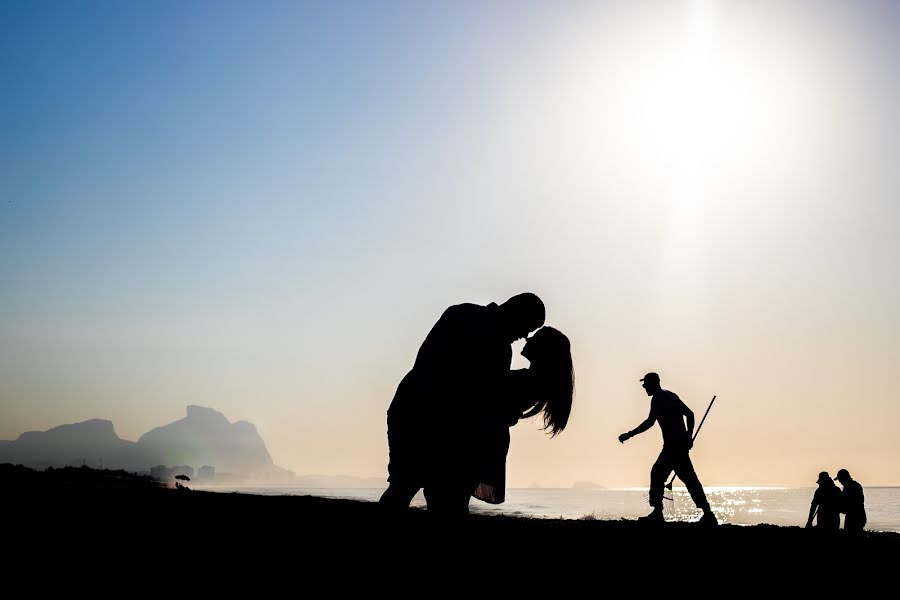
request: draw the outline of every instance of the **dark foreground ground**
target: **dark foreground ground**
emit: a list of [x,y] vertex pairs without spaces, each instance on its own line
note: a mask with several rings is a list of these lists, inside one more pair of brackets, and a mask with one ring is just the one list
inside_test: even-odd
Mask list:
[[411,509],[402,515],[385,515],[375,503],[301,496],[264,496],[176,490],[121,472],[68,468],[41,472],[0,464],[0,498],[2,502],[4,571],[9,575],[43,572],[35,581],[49,587],[75,581],[81,589],[122,590],[121,586],[148,586],[145,591],[189,593],[202,589],[205,594],[253,589],[255,595],[287,594],[344,595],[377,590],[403,595],[444,597],[445,592],[501,595],[578,588],[579,594],[669,592],[677,596],[761,593],[809,593],[813,590],[868,592],[887,586],[885,593],[894,596],[900,576],[900,534],[867,532],[860,536],[826,535],[796,527],[726,525],[709,529],[693,524],[671,523],[658,528],[631,521],[565,520],[473,515],[451,522],[433,520],[424,510]]

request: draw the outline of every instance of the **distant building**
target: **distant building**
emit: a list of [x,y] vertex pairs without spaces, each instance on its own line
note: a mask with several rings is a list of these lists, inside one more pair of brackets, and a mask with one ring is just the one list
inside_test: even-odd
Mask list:
[[170,468],[162,465],[158,465],[150,468],[150,476],[161,481],[168,481],[174,478],[174,474],[172,473]]
[[214,481],[215,477],[215,467],[207,465],[204,465],[199,468],[197,472],[197,480],[204,482],[210,482]]
[[186,465],[181,465],[179,466],[172,467],[173,473],[173,477],[179,475],[184,475],[192,479],[194,478],[195,473],[194,468]]

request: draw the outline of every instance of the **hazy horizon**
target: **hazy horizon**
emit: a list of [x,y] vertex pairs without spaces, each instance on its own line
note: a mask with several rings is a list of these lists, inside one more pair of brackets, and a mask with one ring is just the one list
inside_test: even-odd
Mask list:
[[[521,291],[537,292],[547,306],[547,322],[571,338],[577,390],[570,426],[551,441],[530,421],[514,426],[506,470],[510,487],[565,487],[583,480],[613,488],[645,486],[661,443],[656,429],[620,445],[616,437],[645,419],[650,402],[637,380],[652,370],[701,417],[713,394],[718,398],[691,456],[704,485],[813,486],[818,471],[846,468],[865,486],[900,485],[900,381],[892,374],[900,360],[900,214],[900,4],[883,1],[773,0],[749,3],[720,0],[571,2],[460,2],[440,7],[413,2],[155,2],[3,3],[0,7],[0,346],[0,439],[94,418],[110,419],[125,440],[183,417],[186,404],[198,404],[256,425],[275,463],[296,473],[387,477],[386,409],[424,337],[445,308],[458,302],[500,302]],[[465,400],[446,417],[465,423]]]

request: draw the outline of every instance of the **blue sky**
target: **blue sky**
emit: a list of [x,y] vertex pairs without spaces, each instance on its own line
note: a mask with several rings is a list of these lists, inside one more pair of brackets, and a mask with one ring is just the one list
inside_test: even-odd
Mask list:
[[[900,356],[898,205],[900,142],[900,8],[892,2],[695,2],[585,3],[462,2],[444,6],[412,2],[4,2],[0,19],[0,439],[90,417],[111,418],[126,439],[181,416],[187,403],[207,405],[259,426],[277,463],[297,471],[379,475],[385,470],[384,409],[429,327],[446,306],[462,301],[487,302],[532,289],[549,304],[549,321],[573,338],[579,395],[570,431],[549,443],[527,423],[516,428],[510,464],[512,482],[641,484],[656,442],[624,456],[614,437],[638,422],[646,409],[637,378],[649,369],[668,374],[674,390],[700,406],[719,393],[723,422],[707,432],[727,459],[708,467],[716,484],[770,483],[765,465],[789,455],[778,481],[806,481],[824,460],[852,457],[886,483],[898,467],[892,370]],[[752,443],[761,434],[776,440],[770,453],[757,456]]]

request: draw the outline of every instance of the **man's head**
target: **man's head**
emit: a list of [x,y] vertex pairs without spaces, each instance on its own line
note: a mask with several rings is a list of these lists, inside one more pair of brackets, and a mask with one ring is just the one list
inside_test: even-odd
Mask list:
[[499,306],[500,312],[501,326],[504,336],[511,342],[526,337],[529,333],[543,326],[545,318],[545,307],[539,297],[532,293],[523,293],[512,297]]
[[643,382],[642,386],[645,390],[648,396],[652,396],[661,389],[660,382],[660,378],[658,374],[654,372],[649,372],[639,381]]
[[847,469],[842,469],[838,470],[837,476],[833,479],[840,481],[842,485],[846,485],[848,482],[853,481]]
[[825,471],[822,472],[820,472],[817,480],[817,484],[822,485],[832,484],[829,473]]

